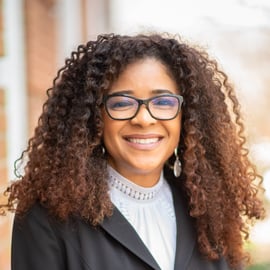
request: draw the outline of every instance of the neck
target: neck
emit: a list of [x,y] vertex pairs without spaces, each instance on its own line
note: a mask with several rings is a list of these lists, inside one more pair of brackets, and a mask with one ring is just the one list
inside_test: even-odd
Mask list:
[[156,185],[160,178],[162,170],[162,168],[157,169],[153,171],[144,171],[135,169],[127,168],[119,168],[113,164],[110,164],[111,167],[121,175],[127,179],[140,186],[145,187],[151,187],[155,185]]

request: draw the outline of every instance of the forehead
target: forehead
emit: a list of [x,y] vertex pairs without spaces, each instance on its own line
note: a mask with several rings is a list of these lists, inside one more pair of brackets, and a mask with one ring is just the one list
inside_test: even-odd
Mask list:
[[128,92],[135,95],[142,97],[147,97],[152,95],[158,90],[166,90],[172,93],[178,93],[178,88],[175,81],[169,73],[165,65],[161,62],[155,59],[149,58],[145,59],[139,60],[130,64],[122,71],[118,77],[112,84],[108,92],[110,94],[118,92]]
[[167,63],[160,59],[156,57],[150,56],[146,56],[142,58],[137,58],[132,60],[132,61],[125,63],[124,63],[122,68],[120,68],[119,76],[127,70],[136,69],[139,67],[142,68],[142,66],[147,67],[148,67],[149,70],[152,65],[159,66],[160,66],[161,69],[170,76],[174,79],[171,68]]
[[163,76],[163,78],[168,77],[172,80],[175,80],[171,73],[170,69],[161,61],[157,59],[153,58],[145,58],[143,59],[139,59],[128,64],[122,69],[115,81],[122,80],[125,78],[130,78],[134,77],[134,78],[142,80],[144,78],[159,77]]

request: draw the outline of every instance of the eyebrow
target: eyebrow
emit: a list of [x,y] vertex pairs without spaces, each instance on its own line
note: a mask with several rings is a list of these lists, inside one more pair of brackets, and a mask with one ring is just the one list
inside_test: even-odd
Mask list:
[[[153,94],[174,94],[171,90],[165,89],[154,89],[150,92]],[[108,94],[118,95],[116,94],[123,94],[130,95],[134,94],[134,91],[132,90],[118,90],[120,91],[116,91]]]

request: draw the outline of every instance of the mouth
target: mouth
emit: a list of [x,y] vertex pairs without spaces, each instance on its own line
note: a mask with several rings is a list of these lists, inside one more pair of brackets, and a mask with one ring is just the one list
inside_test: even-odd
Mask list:
[[153,146],[159,144],[159,143],[163,138],[162,136],[155,134],[142,135],[140,134],[136,134],[132,135],[126,136],[123,138],[129,143],[132,145],[143,146]]
[[132,143],[140,144],[145,145],[156,143],[162,139],[158,137],[155,138],[144,138],[146,139],[138,138],[124,138],[128,141]]

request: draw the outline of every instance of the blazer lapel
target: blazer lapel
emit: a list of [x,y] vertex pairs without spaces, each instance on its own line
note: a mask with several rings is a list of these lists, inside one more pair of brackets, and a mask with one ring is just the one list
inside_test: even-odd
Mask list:
[[[180,190],[173,184],[171,184],[171,188],[173,196],[174,205],[176,218],[177,234],[175,260],[174,269],[186,269],[192,255],[196,242],[196,234],[194,226],[188,213],[188,207],[184,200]],[[149,265],[154,269],[160,270],[159,266],[136,232],[129,222],[128,222],[116,207],[114,209],[113,215],[108,218],[105,218],[101,226],[101,227],[115,239]]]
[[128,221],[124,217],[116,207],[114,209],[113,215],[108,218],[105,218],[101,226],[101,227],[115,239],[137,256],[142,260],[148,264],[154,269],[160,270],[159,266],[153,257],[140,238],[134,229]]
[[188,208],[187,204],[183,201],[183,196],[177,187],[171,185],[173,195],[175,212],[176,217],[177,229],[176,251],[175,258],[175,263],[174,270],[181,269],[186,269],[189,262],[191,258],[196,242],[196,233],[194,229],[194,226],[191,221],[191,218],[188,213]]

